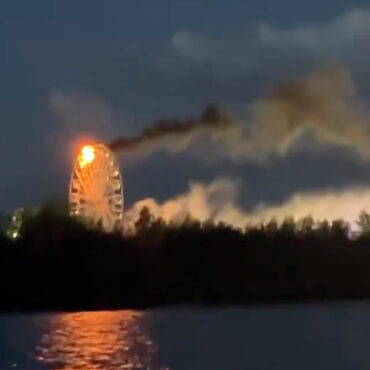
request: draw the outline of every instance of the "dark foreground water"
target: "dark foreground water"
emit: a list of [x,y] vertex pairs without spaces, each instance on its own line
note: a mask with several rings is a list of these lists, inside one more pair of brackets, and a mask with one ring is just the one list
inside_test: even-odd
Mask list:
[[13,369],[37,370],[42,369],[107,369],[133,369],[222,370],[273,369],[291,370],[316,369],[370,369],[370,303],[355,303],[354,304],[302,305],[283,307],[244,309],[203,309],[177,308],[151,311],[143,313],[129,311],[76,313],[66,314],[0,315],[0,370]]

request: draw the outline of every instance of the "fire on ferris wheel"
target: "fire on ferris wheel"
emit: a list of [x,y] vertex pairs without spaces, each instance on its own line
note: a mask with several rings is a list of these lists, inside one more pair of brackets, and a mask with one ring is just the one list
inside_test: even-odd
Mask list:
[[81,219],[86,222],[100,227],[104,230],[108,232],[112,231],[122,226],[123,210],[124,203],[122,177],[117,162],[113,153],[104,144],[95,144],[93,145],[86,145],[81,148],[76,159],[71,177],[69,192],[69,207],[70,215]]

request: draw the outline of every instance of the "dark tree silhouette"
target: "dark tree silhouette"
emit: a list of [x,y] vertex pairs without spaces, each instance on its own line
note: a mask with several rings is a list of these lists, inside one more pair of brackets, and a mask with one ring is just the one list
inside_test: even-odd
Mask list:
[[180,225],[173,222],[168,224],[150,214],[149,209],[144,207],[136,224],[137,233],[125,236],[120,233],[105,234],[95,227],[86,227],[81,223],[66,216],[64,209],[50,202],[25,220],[20,238],[13,243],[0,233],[0,310],[73,310],[152,307],[157,305],[177,303],[210,304],[247,304],[253,302],[370,298],[370,247],[368,239],[368,214],[360,213],[359,224],[364,236],[354,240],[349,238],[348,224],[341,220],[316,222],[309,216],[295,222],[293,218],[287,218],[280,224],[273,219],[265,225],[249,225],[242,231],[225,224],[208,221],[203,223],[188,217]]

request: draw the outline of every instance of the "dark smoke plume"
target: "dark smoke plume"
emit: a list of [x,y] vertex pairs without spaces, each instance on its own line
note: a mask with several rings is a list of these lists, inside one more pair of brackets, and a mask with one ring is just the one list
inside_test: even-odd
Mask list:
[[125,137],[115,140],[109,145],[112,150],[146,156],[159,150],[166,150],[173,153],[189,150],[194,142],[203,135],[217,148],[217,152],[232,159],[248,158],[258,160],[267,158],[272,155],[285,156],[303,135],[309,134],[318,141],[350,148],[366,159],[370,159],[370,114],[356,99],[354,83],[346,70],[337,66],[318,70],[304,78],[281,84],[274,87],[269,95],[254,102],[248,119],[238,121],[215,106],[207,108],[199,118],[183,120],[160,120],[151,128],[145,130],[137,137],[131,138]]
[[153,151],[161,149],[166,149],[172,152],[183,151],[196,140],[201,134],[212,134],[214,132],[226,130],[235,125],[234,120],[225,112],[215,106],[209,106],[203,112],[199,118],[179,119],[165,119],[156,121],[152,127],[143,130],[139,136],[135,137],[122,137],[115,140],[108,144],[109,148],[117,153],[124,152],[130,152]]

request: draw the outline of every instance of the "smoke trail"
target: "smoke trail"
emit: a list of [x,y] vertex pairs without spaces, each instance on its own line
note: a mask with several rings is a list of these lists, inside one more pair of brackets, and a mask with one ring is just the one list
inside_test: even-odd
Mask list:
[[249,212],[240,208],[236,203],[237,187],[235,180],[226,178],[219,178],[207,185],[199,183],[191,183],[189,191],[161,204],[152,198],[141,200],[126,212],[126,224],[133,225],[138,219],[141,211],[145,206],[149,209],[151,214],[157,218],[161,218],[166,222],[182,223],[188,216],[202,222],[210,220],[216,222],[222,222],[242,229],[248,224],[268,223],[273,217],[279,224],[287,217],[294,216],[296,221],[309,215],[318,221],[323,220],[331,221],[344,218],[355,230],[357,217],[363,209],[370,209],[370,187],[351,188],[340,191],[333,191],[297,193],[281,204],[273,205],[261,204]]
[[224,147],[228,155],[235,159],[241,158],[264,159],[272,155],[285,156],[299,140],[306,135],[310,135],[319,142],[350,148],[362,157],[368,159],[370,158],[370,152],[368,143],[370,138],[370,115],[356,99],[356,90],[355,85],[347,71],[338,67],[330,67],[318,70],[305,78],[279,84],[273,88],[268,96],[254,102],[250,121],[243,127],[239,127],[239,132],[234,131],[232,135],[225,135]]
[[137,137],[131,138],[123,137],[110,143],[111,149],[117,152],[133,153],[135,155],[148,155],[161,149],[174,153],[188,150],[200,136],[207,137],[218,153],[231,159],[241,159],[246,158],[258,160],[265,159],[272,155],[286,155],[302,136],[309,134],[321,142],[350,148],[366,159],[370,158],[369,140],[370,136],[370,115],[356,99],[354,83],[346,70],[338,67],[331,67],[316,71],[305,78],[276,85],[267,97],[258,100],[252,104],[251,113],[249,119],[237,120],[217,107],[209,107],[199,119],[179,120],[166,120],[157,122],[153,127],[145,130]]
[[118,152],[135,153],[139,155],[147,155],[159,150],[164,149],[170,152],[178,152],[186,150],[196,139],[203,135],[210,136],[219,131],[224,131],[230,129],[235,126],[235,121],[225,112],[214,106],[209,106],[204,111],[200,117],[181,120],[172,119],[156,121],[154,126],[146,129],[138,136],[133,138],[123,137],[117,139],[108,144],[111,150]]
[[273,90],[270,96],[255,103],[253,115],[253,121],[249,135],[250,145],[249,152],[245,152],[243,145],[235,147],[241,151],[237,155],[249,154],[259,156],[264,156],[274,153],[285,155],[298,139],[308,133],[314,136],[318,141],[352,148],[364,157],[369,157],[370,152],[367,143],[370,131],[370,116],[355,100],[355,87],[353,81],[345,69],[335,67],[318,70],[306,78],[278,85]]

